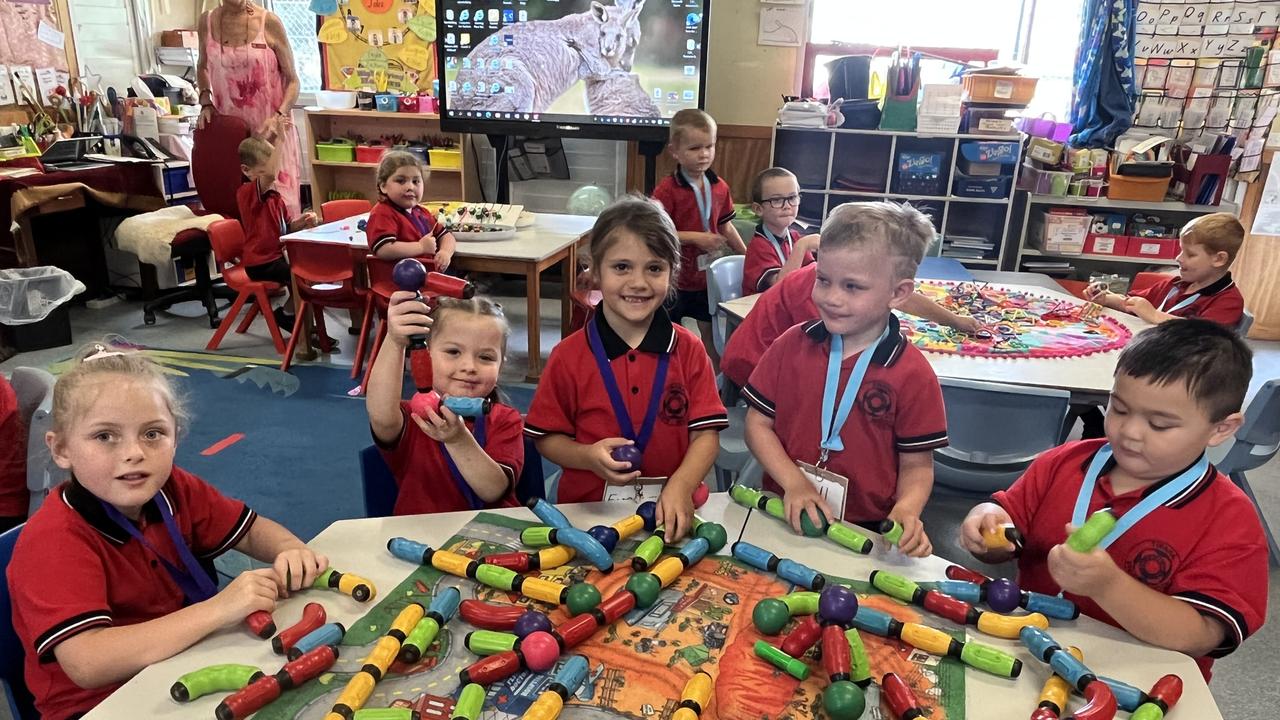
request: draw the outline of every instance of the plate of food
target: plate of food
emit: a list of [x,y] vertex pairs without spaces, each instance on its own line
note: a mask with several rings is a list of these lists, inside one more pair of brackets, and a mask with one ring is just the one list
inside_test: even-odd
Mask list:
[[515,228],[505,225],[496,225],[472,222],[464,222],[450,226],[449,230],[458,242],[490,242],[510,239],[516,236]]

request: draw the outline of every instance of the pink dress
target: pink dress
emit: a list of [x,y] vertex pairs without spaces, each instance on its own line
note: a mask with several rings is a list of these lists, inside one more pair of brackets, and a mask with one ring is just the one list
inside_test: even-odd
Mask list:
[[[206,54],[213,104],[218,113],[239,117],[247,123],[251,132],[256,132],[263,122],[275,114],[284,99],[285,82],[275,53],[266,42],[264,21],[252,42],[242,46],[226,46],[216,40],[212,34],[212,10],[206,17]],[[282,196],[292,219],[300,216],[299,173],[300,158],[297,130],[290,121],[277,141],[280,146],[280,167],[275,187]]]

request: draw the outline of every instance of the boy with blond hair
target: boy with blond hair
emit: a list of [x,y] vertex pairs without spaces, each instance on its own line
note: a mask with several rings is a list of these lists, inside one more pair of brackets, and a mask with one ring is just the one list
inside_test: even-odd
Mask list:
[[710,169],[715,157],[716,123],[710,115],[698,109],[685,109],[676,113],[671,120],[668,149],[678,164],[674,173],[660,181],[651,196],[660,203],[674,222],[681,246],[680,270],[676,280],[676,296],[668,305],[670,320],[678,324],[685,316],[696,319],[704,345],[715,363],[719,363],[711,336],[711,314],[708,304],[706,269],[725,245],[734,253],[745,254],[747,249],[732,222],[736,214],[729,186]]
[[[746,422],[746,443],[766,471],[765,488],[782,494],[788,520],[799,533],[802,513],[817,527],[826,519],[859,522],[892,519],[904,526],[899,548],[911,556],[924,557],[933,550],[919,518],[933,487],[932,450],[948,443],[941,391],[935,374],[921,352],[902,335],[898,320],[892,312],[913,296],[915,271],[935,233],[931,222],[915,208],[889,202],[847,203],[834,209],[822,228],[812,298],[819,318],[789,328],[766,350],[742,392],[750,407]],[[826,378],[823,385],[797,383],[796,378]]]

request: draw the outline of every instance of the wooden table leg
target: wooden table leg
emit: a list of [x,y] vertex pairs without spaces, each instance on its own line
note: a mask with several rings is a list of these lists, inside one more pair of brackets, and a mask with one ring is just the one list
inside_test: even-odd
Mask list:
[[576,253],[576,243],[567,246],[565,258],[562,263],[562,268],[561,325],[561,338],[569,336],[573,306],[571,295],[576,285],[577,266]]
[[529,263],[526,270],[527,291],[528,363],[528,372],[525,380],[532,383],[537,382],[540,376],[542,364],[540,353],[540,273],[536,263]]

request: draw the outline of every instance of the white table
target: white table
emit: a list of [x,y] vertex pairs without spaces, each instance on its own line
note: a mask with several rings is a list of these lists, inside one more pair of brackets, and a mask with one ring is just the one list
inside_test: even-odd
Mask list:
[[[1109,395],[1120,349],[1080,357],[1060,358],[999,358],[963,356],[956,354],[925,352],[925,356],[939,377],[1064,389],[1071,392],[1075,402],[1102,401]],[[990,273],[974,272],[975,280],[991,282],[1005,288],[1046,295],[1065,300],[1080,301],[1045,276],[1031,273]],[[761,294],[756,294],[720,303],[721,308],[738,323],[752,311]],[[1151,326],[1147,322],[1126,313],[1104,308],[1103,312],[1127,327],[1135,334]],[[1013,278],[1021,279],[1025,276],[1026,282],[1009,282]]]
[[[517,231],[515,237],[507,240],[476,242],[458,242],[451,266],[464,270],[523,276],[527,283],[528,340],[529,356],[528,381],[535,382],[541,374],[542,360],[540,346],[540,276],[543,271],[558,264],[562,267],[564,290],[561,299],[562,337],[569,327],[572,302],[569,293],[577,274],[576,242],[592,227],[594,217],[556,214],[538,214],[534,225]],[[365,234],[356,225],[368,215],[359,215],[283,236],[282,242],[310,242],[345,245],[351,248],[355,257],[362,259],[368,246]]]
[[[216,634],[183,653],[145,669],[85,717],[95,719],[211,717],[221,695],[210,695],[183,706],[169,700],[168,688],[179,675],[213,664],[230,662],[254,664],[271,673],[280,668],[281,658],[272,654],[268,644],[238,627]],[[1055,621],[1050,631],[1058,642],[1080,646],[1092,671],[1147,689],[1164,673],[1180,674],[1186,687],[1174,717],[1198,720],[1221,720],[1221,716],[1194,662],[1185,655],[1144,645],[1123,632],[1087,618],[1071,622]],[[390,555],[384,547],[389,537],[404,536],[438,547],[474,516],[470,511],[437,515],[338,521],[317,536],[310,545],[330,557],[332,564],[372,580],[382,596],[406,578],[412,567]],[[856,556],[825,541],[793,536],[774,520],[755,512],[742,538],[784,557],[791,557],[820,570],[851,578],[866,578],[872,569],[885,569],[918,580],[942,580],[947,562],[935,557],[915,561],[877,547],[870,556]],[[979,640],[1012,651],[1025,665],[1018,680],[1001,679],[978,671],[966,671],[967,716],[976,720],[1026,720],[1034,707],[1049,670],[1016,642],[976,635]],[[275,615],[287,624],[300,616],[302,605],[315,599],[324,603],[331,622],[353,623],[369,609],[339,594],[312,592],[303,593],[282,603]],[[578,527],[612,523],[634,508],[626,503],[592,503],[559,506]],[[723,523],[732,543],[742,526],[747,511],[717,492],[699,512],[704,519]],[[446,695],[456,689],[456,667],[466,665],[472,657],[465,653],[444,663],[436,694]],[[501,512],[534,521],[533,513],[518,507]],[[320,718],[329,707],[314,707],[307,717]],[[953,627],[947,620],[930,619],[938,627]],[[340,692],[342,684],[336,682],[332,693]],[[417,677],[428,686],[433,678]],[[376,692],[370,707],[378,705]]]

